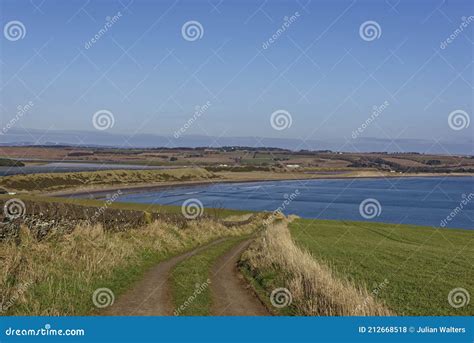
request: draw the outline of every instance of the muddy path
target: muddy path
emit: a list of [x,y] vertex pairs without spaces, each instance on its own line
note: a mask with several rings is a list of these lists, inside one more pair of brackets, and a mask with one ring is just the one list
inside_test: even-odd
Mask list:
[[171,272],[175,266],[184,260],[212,246],[222,242],[227,238],[222,238],[195,249],[162,262],[153,267],[144,274],[141,280],[136,283],[127,291],[115,300],[114,304],[108,308],[100,312],[100,315],[115,316],[172,316],[174,309],[173,300],[170,287],[170,276]]
[[213,302],[211,309],[211,315],[218,316],[261,316],[270,315],[269,311],[265,307],[256,296],[251,288],[239,271],[237,265],[241,255],[251,242],[251,238],[238,244],[217,259],[211,271],[211,291]]

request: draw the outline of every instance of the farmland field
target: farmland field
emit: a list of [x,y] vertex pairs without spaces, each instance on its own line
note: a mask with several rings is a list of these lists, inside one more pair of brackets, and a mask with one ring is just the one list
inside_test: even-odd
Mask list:
[[469,230],[444,230],[418,226],[338,221],[306,220],[300,219],[290,225],[291,232],[298,245],[308,250],[316,259],[324,262],[336,270],[339,276],[351,280],[356,284],[363,285],[399,315],[474,315],[474,308],[472,304],[459,308],[452,307],[448,301],[448,293],[455,288],[462,288],[468,290],[474,290],[474,271],[472,262],[474,258],[473,232]]

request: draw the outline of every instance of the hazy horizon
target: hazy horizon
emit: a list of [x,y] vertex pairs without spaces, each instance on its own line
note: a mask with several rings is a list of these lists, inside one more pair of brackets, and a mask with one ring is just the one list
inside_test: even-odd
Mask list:
[[139,134],[132,137],[115,133],[98,133],[94,131],[54,131],[32,130],[24,131],[12,129],[8,135],[0,135],[0,145],[6,146],[11,145],[64,145],[90,147],[147,148],[174,148],[221,147],[228,146],[274,148],[286,149],[295,151],[300,150],[328,150],[344,152],[386,152],[390,153],[411,152],[430,154],[450,155],[446,148],[456,152],[460,155],[472,155],[472,142],[441,142],[437,144],[426,140],[416,139],[400,139],[394,140],[366,137],[358,139],[356,143],[349,144],[337,139],[327,140],[307,140],[303,148],[299,139],[283,138],[255,137],[214,137],[202,135],[187,135],[176,139],[171,136],[165,136],[146,134]]

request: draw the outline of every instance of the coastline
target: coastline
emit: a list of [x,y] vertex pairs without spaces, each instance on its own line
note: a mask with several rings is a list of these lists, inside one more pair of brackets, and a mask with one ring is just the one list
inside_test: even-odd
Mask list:
[[[474,174],[468,173],[430,173],[408,174],[392,174],[377,172],[369,172],[365,171],[357,174],[351,173],[347,175],[343,176],[339,174],[330,175],[326,174],[312,174],[292,175],[297,177],[272,178],[254,177],[230,178],[220,178],[204,180],[177,182],[167,182],[126,185],[117,185],[102,187],[95,186],[90,188],[84,187],[80,188],[41,193],[42,196],[55,197],[77,197],[89,195],[91,199],[96,199],[100,198],[107,193],[120,190],[122,192],[127,194],[144,192],[156,190],[162,190],[193,186],[203,186],[213,184],[251,183],[281,181],[316,180],[335,180],[354,179],[409,178],[429,178],[452,177],[474,177]],[[306,177],[301,176],[306,175]]]
[[[474,176],[470,174],[406,174],[402,175],[396,174],[384,175],[380,173],[374,175],[374,172],[346,176],[336,175],[331,176],[325,175],[308,175],[303,179],[301,174],[271,174],[266,176],[249,173],[245,177],[241,175],[234,179],[219,174],[220,178],[189,181],[166,181],[144,184],[110,184],[104,187],[96,186],[89,188],[64,189],[60,191],[45,193],[33,193],[25,194],[25,199],[35,201],[45,197],[45,201],[62,202],[76,201],[85,204],[89,201],[88,205],[105,201],[116,196],[112,193],[137,195],[167,190],[192,187],[189,191],[193,192],[195,188],[219,184],[239,184],[246,186],[273,184],[277,185],[282,181],[281,185],[293,187],[292,185],[298,186],[305,180],[333,181],[349,182],[367,180],[384,184],[391,182],[387,179],[392,179],[396,183],[412,179],[424,183],[423,179],[435,186],[447,179],[451,179],[463,187],[470,184],[469,179],[464,178]],[[439,227],[439,223],[425,223],[414,221],[406,224],[422,226]],[[317,218],[321,219],[343,221],[351,221],[358,220],[351,217],[344,218],[328,217]],[[390,218],[379,222],[392,224],[399,223],[398,219]],[[130,206],[134,208],[139,203],[129,202],[124,200],[123,205],[118,204],[118,206]],[[297,213],[303,218],[313,218],[309,213]],[[228,209],[244,210],[244,211],[252,209],[228,206]],[[448,228],[466,229],[464,225]],[[21,192],[16,196],[22,200]],[[452,210],[449,205],[445,210]]]

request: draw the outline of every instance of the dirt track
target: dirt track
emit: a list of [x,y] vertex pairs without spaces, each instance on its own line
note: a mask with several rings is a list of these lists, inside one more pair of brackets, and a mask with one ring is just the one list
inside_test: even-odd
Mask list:
[[[116,316],[173,316],[174,307],[169,277],[174,267],[184,260],[205,250],[210,247],[222,242],[227,238],[222,238],[208,244],[160,263],[145,273],[142,279],[135,284],[132,288],[120,296],[112,306],[100,312],[101,315]],[[238,244],[217,259],[211,271],[211,286],[212,302],[211,315],[218,316],[260,316],[271,315],[265,307],[255,295],[248,284],[238,270],[237,263],[242,253],[247,247],[251,240],[247,240]]]
[[242,253],[247,247],[251,240],[247,240],[238,244],[217,259],[215,264],[211,272],[211,289],[213,302],[211,310],[211,315],[218,316],[260,316],[271,315],[265,307],[255,295],[248,284],[238,270],[237,263]]
[[169,316],[173,315],[174,308],[172,298],[169,282],[170,273],[175,266],[182,261],[208,248],[225,240],[225,237],[198,248],[160,263],[145,273],[142,279],[138,282],[129,290],[118,298],[113,305],[100,313],[102,315],[115,316]]

